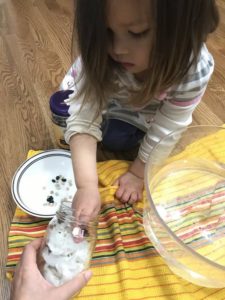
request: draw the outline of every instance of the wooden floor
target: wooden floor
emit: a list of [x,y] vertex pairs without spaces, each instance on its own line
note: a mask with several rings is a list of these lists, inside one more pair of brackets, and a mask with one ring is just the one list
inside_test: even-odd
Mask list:
[[[70,47],[73,10],[72,0],[0,0],[0,142],[0,198],[0,230],[1,234],[0,247],[0,300],[9,300],[9,285],[5,277],[4,267],[7,253],[7,235],[15,207],[11,196],[10,187],[12,177],[16,169],[24,160],[29,149],[47,149],[56,148],[48,106],[49,97],[57,88],[71,62]],[[219,125],[225,123],[225,0],[218,0],[221,14],[221,23],[219,29],[209,40],[208,47],[214,56],[216,64],[215,71],[203,100],[195,112],[193,123],[198,124],[214,124]]]

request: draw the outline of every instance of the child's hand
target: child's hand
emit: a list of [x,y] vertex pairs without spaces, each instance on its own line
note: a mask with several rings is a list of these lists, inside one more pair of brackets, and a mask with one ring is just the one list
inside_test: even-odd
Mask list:
[[128,172],[119,177],[114,183],[114,185],[118,185],[119,186],[116,192],[116,196],[120,201],[124,203],[129,202],[127,203],[132,204],[137,201],[142,199],[142,194],[144,185],[144,181],[140,178],[128,171]]
[[118,178],[114,183],[114,185],[118,185],[119,186],[117,191],[116,192],[116,196],[121,202],[126,203],[132,204],[137,201],[142,199],[142,194],[144,186],[144,172],[145,164],[137,157],[130,166],[128,172],[127,172]]
[[89,186],[86,186],[78,188],[73,200],[73,205],[72,205],[75,210],[75,217],[82,221],[87,222],[97,216],[99,212],[101,204],[100,199],[99,190],[98,192],[98,187],[94,185],[92,186],[93,185]]

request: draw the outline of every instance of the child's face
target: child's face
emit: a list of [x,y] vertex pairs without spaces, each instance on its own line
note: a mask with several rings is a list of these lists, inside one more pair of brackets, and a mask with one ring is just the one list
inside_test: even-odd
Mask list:
[[150,13],[150,0],[107,0],[107,24],[109,40],[108,52],[112,59],[120,63],[130,73],[138,75],[147,70],[149,63],[149,58],[151,43],[151,26],[150,22],[151,18]]

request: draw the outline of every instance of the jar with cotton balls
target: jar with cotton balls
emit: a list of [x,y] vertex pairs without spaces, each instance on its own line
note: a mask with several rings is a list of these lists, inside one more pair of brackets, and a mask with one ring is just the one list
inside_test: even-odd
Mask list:
[[39,267],[42,274],[47,281],[55,286],[59,286],[70,280],[84,270],[90,267],[90,263],[96,243],[97,229],[98,220],[94,219],[87,222],[83,220],[79,220],[74,217],[74,211],[71,206],[73,204],[69,201],[62,201],[62,202],[56,214],[50,222],[47,228],[44,242],[39,257]]

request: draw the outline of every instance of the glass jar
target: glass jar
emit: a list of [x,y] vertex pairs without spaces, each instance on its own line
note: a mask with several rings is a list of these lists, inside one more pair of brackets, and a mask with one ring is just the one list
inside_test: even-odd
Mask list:
[[70,94],[73,93],[73,90],[61,90],[63,91],[58,91],[51,96],[49,104],[50,104],[50,107],[52,118],[54,133],[56,140],[57,143],[59,147],[65,149],[69,150],[69,145],[65,142],[64,135],[66,127],[66,121],[69,116],[69,115],[68,111],[69,107],[63,100],[67,99]]
[[74,277],[83,270],[89,268],[92,255],[96,242],[96,237],[97,223],[96,219],[89,222],[82,222],[76,219],[73,215],[73,210],[71,207],[71,202],[67,201],[63,201],[55,216],[50,222],[47,229],[42,249],[41,248],[40,255],[39,266],[41,272],[47,281],[55,286],[60,286]]

